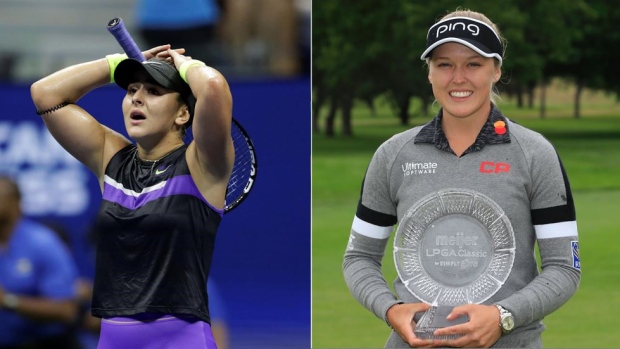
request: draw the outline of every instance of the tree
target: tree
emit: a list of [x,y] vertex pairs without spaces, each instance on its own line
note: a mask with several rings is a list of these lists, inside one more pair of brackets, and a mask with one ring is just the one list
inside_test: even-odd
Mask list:
[[516,96],[520,106],[528,105],[533,108],[535,87],[541,87],[540,114],[545,115],[544,87],[552,78],[561,77],[574,81],[578,87],[575,97],[575,116],[579,115],[580,92],[586,87],[601,88],[616,92],[620,91],[620,65],[615,63],[620,40],[620,32],[615,28],[620,20],[620,9],[606,0],[507,0],[494,2],[485,0],[439,0],[424,3],[407,0],[393,0],[382,5],[374,0],[343,0],[338,2],[323,0],[313,2],[313,81],[314,99],[313,120],[314,130],[318,131],[319,110],[322,105],[330,104],[325,133],[333,136],[333,125],[339,112],[342,116],[344,135],[351,135],[351,109],[356,98],[367,101],[384,94],[403,126],[409,123],[411,101],[417,97],[423,106],[419,113],[426,114],[433,98],[424,63],[419,58],[424,49],[428,28],[444,15],[459,8],[482,12],[497,24],[507,43],[502,78],[498,87],[507,94]]
[[374,84],[369,78],[378,65],[376,58],[378,53],[374,38],[375,32],[371,23],[376,4],[371,0],[360,0],[341,3],[326,1],[316,2],[313,7],[313,87],[315,96],[321,97],[321,105],[315,104],[316,124],[318,124],[318,113],[323,103],[330,103],[330,111],[326,126],[326,132],[327,136],[333,136],[334,122],[336,114],[339,110],[343,117],[343,135],[348,136],[352,135],[350,117],[354,99],[358,96],[378,95],[381,84]]

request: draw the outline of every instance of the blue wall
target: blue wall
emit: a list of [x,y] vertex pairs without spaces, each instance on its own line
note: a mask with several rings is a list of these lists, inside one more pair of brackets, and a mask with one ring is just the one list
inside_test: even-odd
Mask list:
[[[258,175],[254,189],[242,205],[225,216],[218,234],[212,270],[212,275],[225,299],[233,347],[278,348],[308,348],[310,344],[310,220],[310,80],[305,78],[298,80],[247,82],[231,82],[234,117],[241,122],[252,138],[257,151]],[[0,99],[3,109],[0,118],[0,172],[16,174],[24,193],[24,210],[26,214],[39,220],[62,224],[71,237],[73,249],[82,274],[92,277],[93,257],[86,236],[97,211],[101,197],[96,178],[72,158],[53,140],[36,114],[30,96],[28,85],[0,85]],[[112,84],[92,92],[78,102],[102,123],[124,133],[120,106],[124,91]]]

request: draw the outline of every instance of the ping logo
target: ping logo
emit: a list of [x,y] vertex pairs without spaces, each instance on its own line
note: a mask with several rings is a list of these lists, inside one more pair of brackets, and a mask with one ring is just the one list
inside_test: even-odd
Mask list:
[[578,269],[576,270],[581,270],[580,263],[579,249],[579,245],[578,241],[571,241],[571,247],[573,258],[573,268]]
[[508,173],[510,170],[510,164],[507,163],[497,162],[484,161],[480,163],[479,171],[482,173]]
[[438,27],[437,26],[436,35],[437,38],[443,33],[450,31],[456,30],[469,31],[473,36],[477,36],[480,32],[480,28],[475,24],[470,24],[466,25],[465,23],[461,22],[457,22],[455,23],[451,23],[442,25]]

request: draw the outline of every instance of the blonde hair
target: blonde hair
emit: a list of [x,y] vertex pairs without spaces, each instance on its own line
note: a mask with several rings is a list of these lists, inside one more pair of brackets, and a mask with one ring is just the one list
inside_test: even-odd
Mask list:
[[[458,17],[465,17],[477,20],[485,23],[489,25],[495,32],[498,36],[502,45],[502,56],[504,56],[505,51],[507,43],[507,39],[503,38],[499,29],[496,24],[491,21],[487,16],[479,12],[474,11],[467,9],[458,9],[445,15],[441,17],[439,21],[451,18]],[[494,82],[491,89],[490,98],[491,102],[495,105],[497,100],[502,99]],[[500,68],[500,63],[498,59],[494,59],[494,63],[496,68]],[[426,61],[427,67],[432,56],[432,51]]]

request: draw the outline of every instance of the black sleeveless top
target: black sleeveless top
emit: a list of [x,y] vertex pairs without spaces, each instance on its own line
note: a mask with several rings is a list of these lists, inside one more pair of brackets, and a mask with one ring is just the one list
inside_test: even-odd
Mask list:
[[129,145],[113,156],[105,171],[103,198],[96,224],[97,242],[92,314],[98,317],[130,316],[141,313],[190,314],[210,323],[206,285],[213,253],[215,236],[224,211],[211,207],[202,196],[191,177],[185,157],[187,144],[154,163],[139,160],[136,145]]

